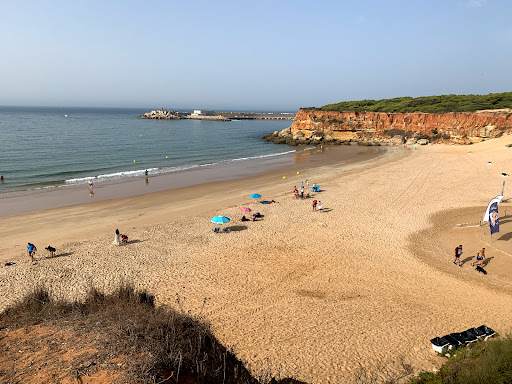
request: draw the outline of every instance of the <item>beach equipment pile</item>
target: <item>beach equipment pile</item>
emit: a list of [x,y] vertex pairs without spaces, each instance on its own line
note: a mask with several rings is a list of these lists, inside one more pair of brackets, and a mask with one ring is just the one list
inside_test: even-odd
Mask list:
[[496,333],[495,331],[485,325],[481,325],[480,327],[475,328],[471,328],[465,331],[458,333],[453,333],[440,337],[436,337],[430,340],[432,344],[432,348],[439,353],[445,353],[454,348],[465,345],[470,344],[479,340],[486,341],[489,337],[493,337]]

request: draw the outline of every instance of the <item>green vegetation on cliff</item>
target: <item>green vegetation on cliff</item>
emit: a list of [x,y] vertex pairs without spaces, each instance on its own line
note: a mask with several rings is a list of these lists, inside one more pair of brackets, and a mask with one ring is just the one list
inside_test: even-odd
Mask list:
[[385,112],[408,113],[415,112],[436,113],[459,112],[473,112],[478,110],[491,109],[512,108],[512,92],[505,92],[483,95],[449,95],[418,97],[417,98],[407,97],[403,97],[390,99],[372,100],[349,101],[325,105],[320,108],[303,108],[326,111],[348,111],[371,112]]

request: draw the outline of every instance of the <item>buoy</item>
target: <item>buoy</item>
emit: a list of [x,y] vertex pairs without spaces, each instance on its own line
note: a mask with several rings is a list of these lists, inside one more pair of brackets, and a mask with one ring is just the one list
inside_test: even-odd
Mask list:
[[50,140],[52,140],[52,137],[50,137]]
[[136,160],[133,160],[133,163],[136,163]]
[[168,156],[166,156],[166,159],[168,159]]
[[283,176],[283,179],[286,179],[286,176]]
[[297,174],[301,173],[297,171]]

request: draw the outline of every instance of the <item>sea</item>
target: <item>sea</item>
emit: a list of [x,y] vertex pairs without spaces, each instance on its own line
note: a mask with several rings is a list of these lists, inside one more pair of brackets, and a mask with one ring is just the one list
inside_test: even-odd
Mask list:
[[265,142],[261,137],[267,134],[291,126],[292,120],[244,120],[224,122],[197,120],[146,120],[136,118],[149,109],[44,107],[0,107],[0,174],[5,177],[0,183],[0,193],[38,189],[59,188],[87,183],[91,179],[98,183],[143,176],[146,170],[153,175],[196,169],[229,163],[236,163],[243,166],[256,159],[285,156],[297,150],[291,147]]

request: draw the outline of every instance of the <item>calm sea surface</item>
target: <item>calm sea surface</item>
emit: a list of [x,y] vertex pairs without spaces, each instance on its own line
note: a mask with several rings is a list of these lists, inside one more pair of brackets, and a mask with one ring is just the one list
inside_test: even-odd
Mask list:
[[236,162],[243,166],[253,159],[285,155],[295,150],[285,145],[267,144],[260,138],[264,135],[290,126],[293,121],[255,120],[220,122],[193,120],[141,120],[136,117],[148,110],[141,109],[5,107],[4,107],[0,107],[0,172],[5,178],[0,184],[0,192],[46,188],[87,183],[88,179],[94,178],[94,183],[143,175],[146,168],[151,175],[198,168],[213,164]]

